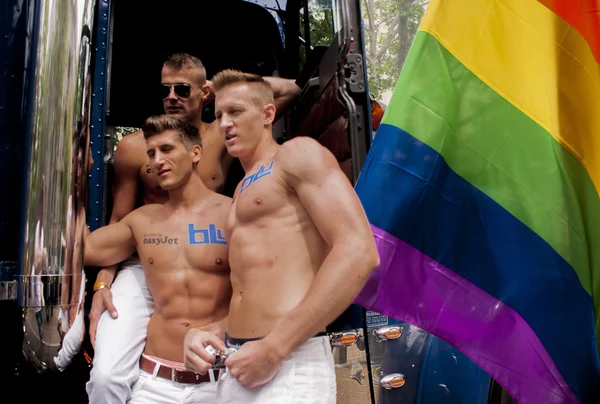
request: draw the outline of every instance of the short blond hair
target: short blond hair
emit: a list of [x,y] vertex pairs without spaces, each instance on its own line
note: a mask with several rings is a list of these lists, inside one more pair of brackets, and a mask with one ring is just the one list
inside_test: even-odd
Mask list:
[[217,73],[211,80],[213,89],[215,93],[230,85],[237,84],[248,84],[255,88],[257,97],[258,105],[262,107],[267,104],[274,104],[274,96],[272,86],[262,76],[250,73],[246,73],[232,69],[227,69]]

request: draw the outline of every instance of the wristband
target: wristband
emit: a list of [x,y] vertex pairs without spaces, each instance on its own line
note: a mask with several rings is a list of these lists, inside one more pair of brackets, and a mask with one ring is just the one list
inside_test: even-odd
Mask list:
[[93,291],[96,292],[99,290],[106,288],[110,288],[110,285],[106,282],[97,282],[94,284]]

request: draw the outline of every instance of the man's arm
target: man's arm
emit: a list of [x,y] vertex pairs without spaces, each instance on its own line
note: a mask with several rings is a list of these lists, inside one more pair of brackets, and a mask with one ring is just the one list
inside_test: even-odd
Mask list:
[[300,93],[301,89],[296,84],[295,80],[276,77],[263,77],[271,86],[273,90],[274,99],[276,110],[276,114],[275,121],[286,113]]
[[[141,147],[138,141],[139,132],[135,132],[124,137],[117,146],[114,159],[114,171],[112,192],[113,194],[113,208],[109,224],[113,224],[118,222],[129,213],[135,209],[136,201],[139,189],[139,174],[141,166],[139,157],[140,153],[139,147]],[[110,285],[114,279],[117,269],[117,264],[100,270],[97,275],[96,282],[106,282]]]
[[86,225],[86,237],[84,243],[84,265],[99,266],[108,266],[116,264],[124,260],[132,254],[136,249],[135,241],[133,233],[129,223],[130,215],[117,223],[108,225],[100,228],[90,233]]
[[291,311],[265,340],[284,358],[307,340],[322,330],[340,315],[352,302],[364,286],[370,273],[379,266],[379,258],[372,232],[361,204],[353,188],[332,154],[311,138],[298,138],[285,143],[279,150],[277,160],[284,171],[286,183],[293,188],[323,238],[330,247],[330,251],[317,273],[311,287],[303,300]]

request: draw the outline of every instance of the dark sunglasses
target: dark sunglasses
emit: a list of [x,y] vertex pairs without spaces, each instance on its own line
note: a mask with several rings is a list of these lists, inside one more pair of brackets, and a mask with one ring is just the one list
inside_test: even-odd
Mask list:
[[178,97],[183,98],[189,98],[191,93],[191,89],[190,85],[186,84],[161,84],[161,98],[166,98],[170,95],[171,87],[173,87],[174,92]]

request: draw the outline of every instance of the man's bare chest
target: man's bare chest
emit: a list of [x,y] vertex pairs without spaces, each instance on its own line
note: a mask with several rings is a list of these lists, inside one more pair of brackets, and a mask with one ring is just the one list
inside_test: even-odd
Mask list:
[[280,180],[278,173],[272,162],[261,166],[255,172],[245,177],[240,185],[240,190],[234,200],[230,217],[230,225],[232,220],[239,224],[251,222],[257,222],[263,219],[270,220],[276,220],[278,217],[287,215],[292,207],[291,204],[296,198],[295,194],[290,193]]
[[218,271],[227,267],[228,259],[228,245],[224,235],[224,224],[218,221],[202,220],[181,220],[165,221],[146,224],[136,231],[135,235],[138,252],[145,266],[149,268],[171,268],[175,269],[186,268],[207,271]]

